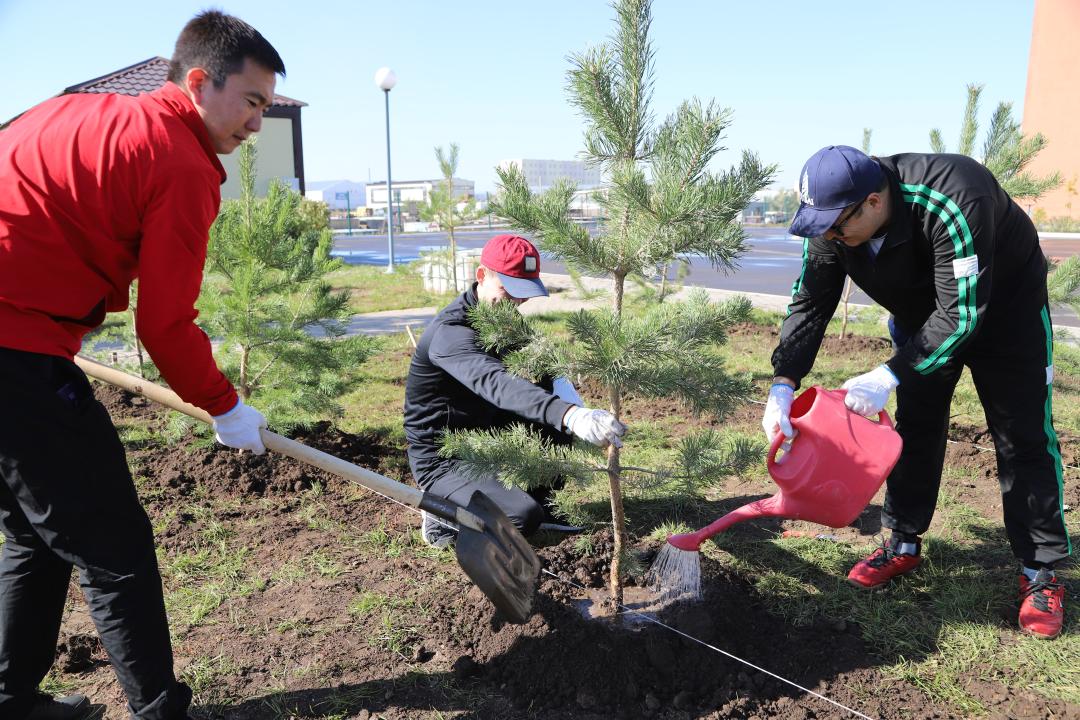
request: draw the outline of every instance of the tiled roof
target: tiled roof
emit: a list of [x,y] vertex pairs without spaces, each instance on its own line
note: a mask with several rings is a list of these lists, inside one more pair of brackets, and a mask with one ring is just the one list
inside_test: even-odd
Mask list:
[[[109,74],[74,85],[65,89],[62,94],[81,93],[115,93],[129,95],[138,95],[154,91],[165,84],[168,72],[169,61],[161,57],[153,57]],[[283,96],[274,94],[273,106],[292,107],[306,107],[307,103]]]

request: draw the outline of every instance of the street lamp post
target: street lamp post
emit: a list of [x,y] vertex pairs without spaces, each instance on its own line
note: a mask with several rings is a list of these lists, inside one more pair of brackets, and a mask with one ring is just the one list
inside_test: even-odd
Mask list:
[[385,101],[386,133],[387,165],[387,224],[389,259],[386,272],[390,273],[394,271],[393,211],[393,203],[391,173],[390,135],[389,110],[389,92],[396,84],[396,74],[389,67],[382,67],[375,73],[374,80],[377,87],[384,91]]

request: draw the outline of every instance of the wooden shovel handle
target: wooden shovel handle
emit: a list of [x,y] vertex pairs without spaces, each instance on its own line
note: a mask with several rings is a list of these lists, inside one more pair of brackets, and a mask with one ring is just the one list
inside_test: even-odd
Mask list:
[[[269,449],[353,481],[367,488],[414,507],[428,509],[423,492],[336,457],[265,429],[260,430],[262,442]],[[115,369],[81,356],[76,356],[75,363],[88,375],[122,388],[206,423],[212,424],[212,417],[204,410],[185,402],[174,392],[154,383]],[[459,507],[455,519],[471,526],[470,518],[483,527],[482,521]],[[469,518],[461,518],[464,512]]]

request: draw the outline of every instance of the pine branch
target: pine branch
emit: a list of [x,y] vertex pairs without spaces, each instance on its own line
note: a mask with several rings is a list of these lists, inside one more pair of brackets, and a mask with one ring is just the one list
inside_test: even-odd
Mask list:
[[1073,256],[1058,263],[1047,277],[1047,286],[1050,305],[1067,306],[1080,315],[1080,256]]
[[1019,125],[1012,120],[1011,103],[1002,102],[997,107],[992,117],[982,151],[982,162],[988,167],[993,166],[1000,156],[1019,141]]
[[478,346],[486,352],[492,352],[501,357],[509,372],[533,382],[538,382],[542,379],[566,375],[570,372],[562,359],[558,345],[549,337],[537,328],[510,303],[479,303],[468,310],[469,323],[476,333]]
[[470,308],[467,315],[469,323],[476,333],[478,346],[485,352],[492,352],[501,355],[523,348],[538,338],[539,334],[526,317],[522,315],[512,303],[505,302],[495,303],[485,303],[481,302]]
[[626,120],[620,156],[625,159],[641,160],[648,156],[648,149],[645,141],[651,121],[649,108],[651,99],[654,52],[647,35],[652,21],[650,0],[628,0],[616,4],[618,28],[613,43],[614,52],[619,58],[616,68],[616,99]]
[[603,165],[620,157],[621,139],[625,135],[624,119],[620,114],[620,108],[613,85],[615,66],[613,54],[609,48],[602,46],[595,48],[590,48],[583,53],[572,54],[569,58],[572,66],[567,76],[567,87],[572,105],[576,106],[588,123],[585,134],[586,153],[592,162]]
[[967,86],[968,98],[963,117],[957,153],[973,156],[975,138],[978,128],[977,115],[979,99],[983,88],[982,84],[971,84]]
[[942,135],[939,129],[935,128],[930,131],[929,138],[930,146],[932,153],[946,153],[947,151],[946,146],[943,140]]
[[560,478],[573,479],[583,483],[590,480],[597,466],[595,455],[577,447],[551,444],[535,429],[522,424],[514,424],[508,428],[494,432],[478,431],[452,431],[441,437],[440,457],[459,459],[464,476],[474,480],[483,480],[496,475],[507,487],[515,487],[527,490],[554,485]]
[[498,198],[490,204],[494,213],[509,220],[514,227],[532,235],[544,252],[575,267],[580,271],[607,275],[611,266],[617,263],[617,255],[604,245],[594,242],[585,228],[569,219],[569,207],[575,186],[563,180],[557,181],[552,188],[538,197],[534,197],[521,170],[516,165],[509,168],[495,168],[500,177]]

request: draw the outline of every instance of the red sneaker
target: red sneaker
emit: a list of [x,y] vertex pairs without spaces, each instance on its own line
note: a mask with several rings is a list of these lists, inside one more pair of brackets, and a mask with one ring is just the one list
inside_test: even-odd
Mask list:
[[888,542],[884,543],[869,556],[859,562],[849,571],[847,579],[850,584],[865,589],[875,589],[885,586],[893,577],[910,572],[921,563],[919,552],[922,543],[916,539],[916,554],[904,554],[897,552],[901,541],[893,536]]
[[1025,634],[1051,639],[1057,637],[1061,632],[1063,623],[1065,590],[1063,584],[1057,581],[1052,569],[1041,568],[1034,581],[1029,581],[1025,575],[1020,574],[1020,601],[1019,622],[1020,628]]

